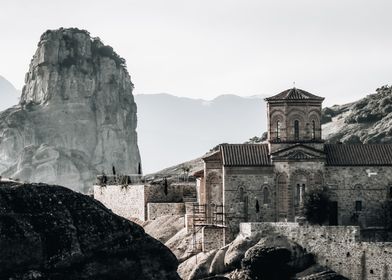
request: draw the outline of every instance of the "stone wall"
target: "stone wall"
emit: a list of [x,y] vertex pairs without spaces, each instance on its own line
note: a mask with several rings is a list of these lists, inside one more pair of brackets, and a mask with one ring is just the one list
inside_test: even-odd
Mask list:
[[250,221],[254,222],[269,221],[275,221],[275,175],[272,167],[224,167],[224,200],[225,206],[226,224],[233,237],[238,233],[240,223]]
[[210,226],[206,226],[202,228],[202,249],[205,253],[206,252],[213,250],[222,248],[225,244],[224,243],[224,230],[226,230],[222,227]]
[[145,198],[144,185],[134,185],[125,187],[120,185],[114,185],[100,186],[94,185],[94,198],[104,204],[107,208],[111,209],[114,213],[127,219],[134,218],[144,221],[146,217],[145,208]]
[[[165,187],[162,185],[116,185],[94,186],[94,198],[101,202],[115,213],[128,219],[132,218],[136,218],[144,221],[150,217],[154,219],[163,215],[172,215],[176,214],[183,215],[185,214],[185,207],[183,202],[184,198],[184,193],[189,198],[191,194],[195,193],[195,182],[183,182],[181,183],[172,183],[167,185],[167,193],[165,193]],[[149,208],[147,204],[152,204]],[[147,215],[148,210],[150,214]]]
[[295,223],[242,223],[240,226],[240,232],[246,236],[258,234],[262,235],[274,232],[284,235],[315,255],[317,263],[327,266],[338,273],[350,279],[369,280],[384,280],[391,279],[392,275],[392,243],[372,242],[360,242],[360,236],[359,227],[353,226],[300,226]]
[[185,207],[184,203],[147,203],[147,219],[150,220],[154,220],[159,217],[163,216],[172,215],[184,215],[185,213]]
[[[325,185],[329,187],[333,194],[332,199],[338,202],[338,224],[358,224],[364,227],[380,225],[381,221],[379,221],[380,213],[381,209],[380,204],[387,199],[389,189],[392,185],[392,176],[391,167],[335,167],[327,166],[325,170]],[[356,201],[361,201],[362,207],[362,211],[356,211],[355,205]]]
[[145,196],[146,202],[158,203],[159,202],[171,202],[169,203],[183,202],[184,193],[195,192],[196,187],[195,182],[185,182],[181,183],[172,183],[168,184],[167,189],[167,193],[165,193],[165,187],[163,184],[151,185],[146,185],[146,189]]

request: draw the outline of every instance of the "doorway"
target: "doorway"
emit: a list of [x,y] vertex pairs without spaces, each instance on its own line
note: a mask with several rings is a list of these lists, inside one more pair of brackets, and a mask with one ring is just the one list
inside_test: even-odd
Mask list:
[[330,226],[334,226],[338,225],[338,202],[336,201],[331,201],[329,207],[329,224]]

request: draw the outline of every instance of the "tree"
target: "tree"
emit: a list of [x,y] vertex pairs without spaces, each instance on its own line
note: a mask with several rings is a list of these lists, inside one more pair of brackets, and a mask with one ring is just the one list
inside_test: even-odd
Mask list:
[[191,169],[191,166],[183,164],[181,167],[181,169],[184,175],[184,180],[188,180],[189,173]]
[[316,188],[312,189],[305,194],[304,209],[304,213],[306,218],[309,223],[313,224],[317,224],[321,225],[328,219],[329,213],[330,198],[328,188]]

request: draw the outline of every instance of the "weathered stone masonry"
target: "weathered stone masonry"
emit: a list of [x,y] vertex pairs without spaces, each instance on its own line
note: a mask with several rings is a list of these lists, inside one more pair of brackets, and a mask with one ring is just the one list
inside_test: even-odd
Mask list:
[[204,158],[204,170],[196,173],[199,178],[199,192],[200,202],[210,208],[222,204],[224,209],[227,241],[231,241],[238,232],[240,222],[291,222],[304,218],[303,205],[306,192],[316,188],[327,187],[331,195],[331,214],[327,223],[331,225],[358,225],[363,228],[383,225],[381,220],[382,202],[392,198],[392,144],[359,144],[355,145],[339,144],[325,144],[322,138],[320,118],[323,98],[299,89],[293,88],[266,99],[268,111],[268,138],[265,144],[222,144],[217,152]]
[[308,251],[315,255],[317,263],[327,266],[342,275],[350,279],[361,280],[387,280],[392,278],[392,243],[372,242],[361,242],[360,237],[360,229],[356,226],[300,226],[295,223],[242,223],[240,226],[240,232],[245,236],[249,236],[258,234],[262,235],[274,233],[281,234],[296,242]]

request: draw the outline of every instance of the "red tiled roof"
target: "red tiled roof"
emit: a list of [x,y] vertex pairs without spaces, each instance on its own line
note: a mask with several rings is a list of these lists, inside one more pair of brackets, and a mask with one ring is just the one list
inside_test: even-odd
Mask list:
[[266,101],[275,100],[317,100],[321,101],[325,99],[322,97],[317,96],[303,90],[296,88],[291,88],[271,97],[267,98],[265,98]]
[[392,166],[392,144],[325,144],[324,149],[326,156],[326,164],[330,166]]
[[267,166],[272,164],[270,158],[267,144],[222,144],[221,148],[223,159],[223,166]]

